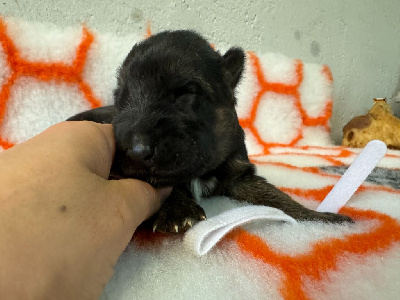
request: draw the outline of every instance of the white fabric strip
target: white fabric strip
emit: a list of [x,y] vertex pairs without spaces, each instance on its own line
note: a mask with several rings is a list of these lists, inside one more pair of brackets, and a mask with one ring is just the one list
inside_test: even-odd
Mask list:
[[257,220],[284,221],[292,223],[298,223],[294,219],[278,209],[264,206],[246,206],[242,207],[236,208],[224,212],[205,221],[200,222],[185,233],[184,240],[184,244],[190,249],[201,256],[205,254],[232,229],[238,226]]
[[357,190],[371,172],[387,152],[387,148],[384,142],[378,140],[374,140],[369,142],[356,158],[319,206],[316,210],[320,212],[328,212],[337,213],[346,203]]

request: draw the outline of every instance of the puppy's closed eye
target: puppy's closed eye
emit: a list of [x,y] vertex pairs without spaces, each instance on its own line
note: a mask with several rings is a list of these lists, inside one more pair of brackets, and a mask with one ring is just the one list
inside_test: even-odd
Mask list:
[[185,111],[190,113],[195,112],[197,108],[201,105],[204,100],[203,94],[201,90],[198,86],[190,84],[176,89],[172,93],[172,104],[181,111]]
[[201,89],[199,85],[195,83],[189,83],[182,86],[173,89],[173,95],[176,99],[180,97],[188,94],[192,95],[196,95],[201,93]]

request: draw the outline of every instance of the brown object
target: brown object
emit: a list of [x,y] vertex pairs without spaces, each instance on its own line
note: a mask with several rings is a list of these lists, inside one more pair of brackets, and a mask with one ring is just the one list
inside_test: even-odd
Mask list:
[[400,149],[400,120],[394,116],[390,107],[387,103],[385,98],[374,98],[374,102],[373,106],[366,115],[355,117],[343,128],[343,133],[342,146],[361,148],[365,147],[368,142],[372,140],[382,140],[390,149]]

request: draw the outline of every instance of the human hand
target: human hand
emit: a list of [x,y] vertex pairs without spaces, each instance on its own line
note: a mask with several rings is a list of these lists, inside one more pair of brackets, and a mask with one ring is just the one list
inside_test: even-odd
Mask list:
[[164,198],[169,194],[170,189],[156,190],[146,183],[131,179],[117,180],[107,180],[112,162],[114,151],[114,137],[111,125],[102,125],[89,122],[64,122],[51,127],[32,139],[0,153],[0,296],[10,299],[91,299],[97,298],[112,275],[114,266],[118,258],[127,245],[136,227],[158,210]]

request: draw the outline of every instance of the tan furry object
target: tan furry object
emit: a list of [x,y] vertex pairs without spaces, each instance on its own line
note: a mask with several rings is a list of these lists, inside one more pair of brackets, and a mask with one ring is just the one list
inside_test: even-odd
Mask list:
[[368,142],[372,140],[382,140],[390,149],[400,149],[400,120],[394,116],[390,107],[384,98],[375,98],[373,106],[366,115],[354,117],[343,129],[343,133],[342,146],[361,148],[365,147]]

